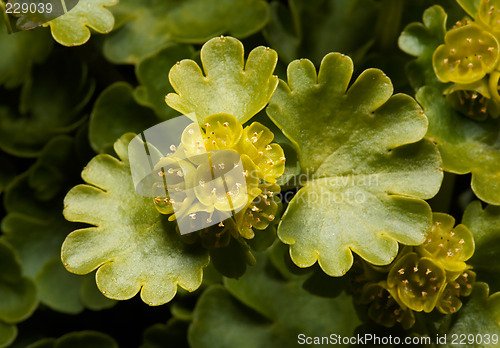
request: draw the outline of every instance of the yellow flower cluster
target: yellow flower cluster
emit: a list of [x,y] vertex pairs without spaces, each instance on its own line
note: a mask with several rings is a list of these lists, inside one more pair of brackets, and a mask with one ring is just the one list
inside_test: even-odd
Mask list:
[[470,117],[477,120],[483,120],[489,115],[494,118],[500,117],[500,96],[498,90],[498,84],[500,77],[500,0],[481,0],[478,11],[473,21],[468,19],[457,22],[456,26],[447,32],[445,36],[445,43],[436,48],[433,55],[433,67],[436,75],[441,82],[452,82],[456,83],[444,91],[452,104],[457,110]]
[[171,148],[173,153],[161,159],[155,166],[153,172],[157,182],[153,188],[154,203],[161,214],[171,214],[170,220],[176,219],[179,225],[186,226],[191,231],[198,231],[209,247],[219,247],[228,243],[226,232],[231,232],[236,239],[241,236],[247,239],[254,238],[254,229],[263,230],[274,220],[278,205],[275,198],[276,193],[280,193],[280,187],[276,183],[276,179],[283,174],[285,167],[285,159],[283,150],[278,144],[272,143],[274,135],[268,128],[257,122],[244,128],[233,115],[226,114],[215,114],[206,118],[202,127],[194,122],[184,129],[180,144]]

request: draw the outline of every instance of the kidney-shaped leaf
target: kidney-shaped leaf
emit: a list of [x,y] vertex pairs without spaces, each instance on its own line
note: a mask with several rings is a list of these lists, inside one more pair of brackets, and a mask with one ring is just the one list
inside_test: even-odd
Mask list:
[[318,77],[312,62],[303,59],[292,62],[288,68],[288,85],[281,81],[267,109],[268,115],[297,147],[300,157],[300,165],[308,180],[291,201],[278,228],[278,235],[283,242],[290,245],[290,253],[293,260],[299,267],[309,267],[318,260],[323,270],[330,275],[339,276],[347,273],[353,262],[352,250],[374,265],[389,264],[398,252],[398,242],[410,245],[422,243],[431,224],[431,211],[424,199],[434,196],[438,190],[443,176],[439,154],[431,142],[422,139],[427,129],[427,120],[418,105],[411,97],[399,94],[391,97],[393,89],[390,79],[377,69],[365,70],[346,93],[353,69],[352,61],[344,55],[333,53],[323,58]]
[[460,174],[472,173],[471,187],[475,194],[482,200],[491,204],[500,205],[500,119],[489,119],[480,123],[462,116],[456,111],[452,107],[441,94],[438,90],[432,87],[426,86],[418,91],[416,98],[423,107],[429,121],[428,137],[436,143],[442,156],[444,169],[449,172]]
[[108,33],[113,29],[114,23],[114,18],[111,12],[104,7],[107,6],[112,6],[118,3],[118,0],[79,0],[78,4],[65,14],[45,24],[45,26],[50,26],[54,39],[59,43],[66,46],[72,46],[81,45],[87,42],[91,35],[90,28],[100,33]]
[[151,197],[141,196],[135,193],[128,161],[127,147],[134,135],[129,133],[123,136],[114,145],[120,160],[108,155],[97,155],[84,169],[82,177],[89,185],[79,185],[70,190],[65,199],[64,215],[70,221],[87,223],[95,226],[74,231],[66,238],[62,248],[62,260],[68,271],[79,274],[86,274],[97,268],[96,279],[99,289],[109,298],[121,300],[128,299],[136,295],[140,290],[143,301],[151,305],[159,305],[170,301],[175,295],[178,285],[187,290],[194,291],[200,286],[202,279],[202,270],[208,263],[208,253],[197,245],[187,245],[176,235],[174,223],[170,223],[156,210]]
[[265,107],[275,90],[278,83],[278,78],[272,75],[277,62],[277,55],[274,50],[260,46],[251,51],[246,62],[244,60],[244,48],[240,41],[231,37],[222,37],[212,39],[202,46],[201,57],[205,75],[195,61],[186,59],[173,66],[169,74],[170,83],[177,93],[169,93],[166,98],[167,105],[184,114],[194,113],[198,120],[202,121],[209,115],[220,113],[227,113],[235,116],[243,124]]

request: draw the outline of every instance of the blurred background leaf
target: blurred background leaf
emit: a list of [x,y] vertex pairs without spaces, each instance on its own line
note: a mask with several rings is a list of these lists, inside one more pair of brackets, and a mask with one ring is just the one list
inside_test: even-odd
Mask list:
[[130,84],[123,82],[118,82],[111,85],[103,91],[96,101],[90,118],[89,131],[89,137],[92,148],[98,153],[113,153],[113,144],[124,134],[128,132],[139,133],[156,124],[159,120],[151,109],[138,104],[133,97],[133,89]]
[[118,344],[109,336],[100,332],[90,331],[84,331],[80,332],[75,332],[69,333],[57,339],[43,339],[38,342],[31,344],[27,348],[100,348],[118,348]]
[[215,343],[219,348],[228,347],[298,347],[298,334],[302,333],[308,336],[329,336],[334,328],[336,334],[349,337],[359,323],[350,297],[342,294],[332,300],[311,295],[302,288],[305,278],[287,273],[285,278],[273,264],[266,253],[257,254],[257,265],[251,268],[239,279],[224,279],[225,286],[213,285],[202,294],[195,308],[193,321],[189,329],[189,342],[193,348],[213,347]]
[[160,119],[164,120],[172,118],[180,114],[167,106],[165,100],[166,95],[174,91],[170,84],[168,75],[170,70],[175,64],[183,59],[194,58],[194,53],[192,47],[187,45],[173,45],[167,47],[156,53],[147,57],[136,66],[136,72],[137,78],[140,84],[134,91],[134,97],[139,104],[152,108]]
[[281,60],[288,63],[295,59],[306,57],[318,65],[326,54],[330,52],[341,52],[350,56],[356,61],[357,56],[362,57],[373,42],[373,28],[376,22],[378,12],[377,3],[372,0],[315,0],[311,1],[289,0],[287,5],[279,1],[273,1],[270,5],[271,19],[264,31],[265,36],[271,47],[277,51]]
[[117,19],[117,32],[107,38],[104,47],[104,54],[110,61],[117,63],[136,64],[147,56],[153,54],[175,42],[202,43],[211,38],[223,34],[227,34],[241,38],[246,37],[258,31],[268,22],[268,4],[262,0],[223,0],[219,1],[189,0],[182,1],[168,0],[123,0],[112,10]]
[[2,20],[0,27],[0,50],[1,54],[0,75],[0,85],[4,85],[7,88],[13,88],[17,87],[26,81],[30,76],[33,64],[44,62],[52,50],[53,43],[48,30],[41,29],[32,31],[25,31],[16,33],[16,35],[9,35]]
[[44,65],[35,68],[32,75],[23,85],[19,98],[19,102],[16,106],[16,100],[0,100],[0,148],[10,154],[23,157],[35,157],[39,155],[43,147],[52,137],[69,132],[75,129],[85,120],[81,114],[82,109],[89,101],[93,93],[95,84],[87,74],[87,67],[78,56],[58,51],[50,57]]
[[33,313],[37,306],[38,300],[35,286],[33,282],[22,275],[22,271],[20,261],[13,248],[2,238],[0,238],[0,300],[0,347],[6,347],[10,345],[17,335],[17,331],[15,324],[26,319]]
[[78,174],[80,162],[75,161],[74,140],[67,136],[59,136],[50,141],[46,146],[35,164],[26,172],[15,178],[8,188],[4,198],[5,208],[8,214],[3,218],[1,226],[4,237],[14,248],[18,252],[24,274],[36,283],[40,301],[44,304],[57,311],[76,314],[82,311],[85,307],[97,310],[113,306],[114,302],[106,298],[99,292],[91,275],[84,277],[78,277],[67,272],[60,261],[60,250],[65,237],[73,230],[74,225],[65,220],[62,214],[62,199],[68,187]]

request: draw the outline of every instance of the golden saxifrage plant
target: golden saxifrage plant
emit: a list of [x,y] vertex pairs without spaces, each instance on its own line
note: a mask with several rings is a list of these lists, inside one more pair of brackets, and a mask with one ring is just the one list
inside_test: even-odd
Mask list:
[[[299,347],[305,345],[354,345],[352,339],[380,336],[393,339],[387,347],[410,343],[447,347],[459,342],[465,346],[494,347],[500,343],[500,94],[500,0],[403,1],[395,0],[326,0],[296,1],[232,0],[145,0],[64,0],[65,9],[59,14],[22,12],[29,0],[0,1],[6,32],[0,32],[0,190],[3,200],[0,242],[0,347],[222,347]],[[18,4],[20,13],[8,13]]]

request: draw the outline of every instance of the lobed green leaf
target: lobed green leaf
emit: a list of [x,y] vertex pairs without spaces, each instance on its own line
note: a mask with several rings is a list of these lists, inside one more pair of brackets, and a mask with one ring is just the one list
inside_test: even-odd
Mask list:
[[414,245],[422,243],[431,225],[430,207],[422,200],[433,197],[439,189],[443,176],[440,157],[435,146],[427,140],[421,140],[427,130],[427,120],[416,102],[408,96],[399,94],[392,97],[392,83],[380,70],[370,69],[363,72],[347,91],[353,69],[352,62],[348,57],[333,52],[323,59],[318,76],[312,63],[304,59],[292,62],[288,69],[288,84],[281,81],[266,110],[269,116],[298,149],[301,167],[308,180],[291,201],[278,228],[278,237],[289,246],[292,259],[299,267],[309,267],[317,261],[328,275],[341,276],[348,271],[353,261],[352,250],[373,264],[382,265],[390,263],[397,253],[399,243]]
[[57,42],[65,46],[71,46],[82,45],[88,41],[91,35],[90,28],[99,33],[108,33],[113,29],[114,23],[114,18],[112,13],[104,7],[116,5],[119,0],[79,0],[78,4],[63,15],[43,25],[50,26],[52,35]]
[[278,78],[272,75],[277,62],[277,55],[274,50],[260,46],[250,52],[245,64],[244,57],[244,48],[240,41],[232,37],[222,37],[209,40],[201,49],[201,59],[203,67],[203,72],[196,62],[186,59],[173,66],[169,74],[170,82],[176,93],[167,94],[166,101],[168,106],[186,115],[194,113],[196,119],[192,120],[202,123],[205,118],[213,114],[224,113],[233,115],[240,123],[244,123],[266,106],[275,90],[278,83]]
[[156,210],[152,197],[144,197],[135,193],[128,162],[127,147],[134,135],[126,134],[117,141],[114,147],[120,159],[107,155],[97,155],[87,166],[81,175],[88,184],[75,186],[66,196],[64,214],[69,221],[88,223],[94,226],[73,231],[66,239],[62,248],[62,260],[68,270],[77,274],[86,274],[97,269],[96,282],[103,294],[110,298],[120,300],[129,299],[141,291],[141,299],[150,305],[160,305],[170,301],[175,296],[178,285],[189,291],[194,291],[201,285],[203,268],[208,264],[208,253],[197,245],[185,245],[176,233],[174,225]]

